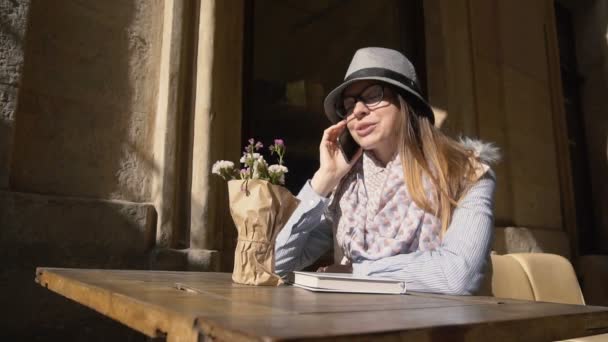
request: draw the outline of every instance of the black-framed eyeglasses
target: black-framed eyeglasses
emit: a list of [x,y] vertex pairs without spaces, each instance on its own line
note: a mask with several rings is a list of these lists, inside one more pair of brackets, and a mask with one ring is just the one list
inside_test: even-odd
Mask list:
[[358,95],[354,96],[350,96],[344,97],[336,103],[336,113],[340,118],[344,118],[352,114],[357,102],[360,101],[367,107],[371,109],[380,104],[384,97],[384,85],[377,83],[369,86],[362,90]]

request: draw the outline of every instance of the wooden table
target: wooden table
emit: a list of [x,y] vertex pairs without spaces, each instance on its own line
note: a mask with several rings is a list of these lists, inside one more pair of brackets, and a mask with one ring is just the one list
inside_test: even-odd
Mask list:
[[549,341],[608,332],[608,307],[597,307],[498,299],[491,297],[448,296],[417,293],[406,295],[381,295],[317,293],[289,286],[271,287],[259,287],[233,284],[229,273],[215,273],[37,268],[36,281],[42,286],[95,310],[151,337],[166,337],[168,341],[196,341],[211,338],[215,340],[240,341],[261,340],[265,341],[314,339],[323,340],[363,340],[378,339],[384,341],[410,340],[435,341]]

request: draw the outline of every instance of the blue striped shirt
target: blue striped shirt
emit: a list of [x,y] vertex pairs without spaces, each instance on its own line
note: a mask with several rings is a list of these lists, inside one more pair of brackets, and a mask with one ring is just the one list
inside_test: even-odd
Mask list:
[[[481,286],[489,256],[493,235],[494,220],[493,209],[496,180],[494,172],[490,169],[478,180],[462,198],[453,213],[452,220],[440,246],[432,251],[420,251],[388,257],[374,261],[366,260],[352,265],[354,275],[378,276],[402,280],[406,282],[408,291],[417,291],[459,295],[474,294]],[[315,194],[308,181],[297,196],[301,202],[277,237],[275,245],[275,272],[284,277],[288,272],[302,269],[312,264],[333,246],[332,222],[324,215],[330,199]]]

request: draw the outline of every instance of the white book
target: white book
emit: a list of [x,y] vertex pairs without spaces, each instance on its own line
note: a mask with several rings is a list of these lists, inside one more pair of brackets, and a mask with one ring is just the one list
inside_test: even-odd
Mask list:
[[381,294],[406,294],[406,282],[394,279],[366,276],[353,276],[352,274],[344,273],[305,272],[297,271],[293,271],[289,277],[289,281],[292,285],[313,291],[324,292],[372,293]]

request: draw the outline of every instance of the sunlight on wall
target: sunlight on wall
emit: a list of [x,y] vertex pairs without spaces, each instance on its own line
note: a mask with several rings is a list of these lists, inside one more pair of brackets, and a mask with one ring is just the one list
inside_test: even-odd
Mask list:
[[447,118],[447,111],[444,109],[433,106],[431,106],[435,117],[435,126],[439,128],[441,128],[444,122]]

